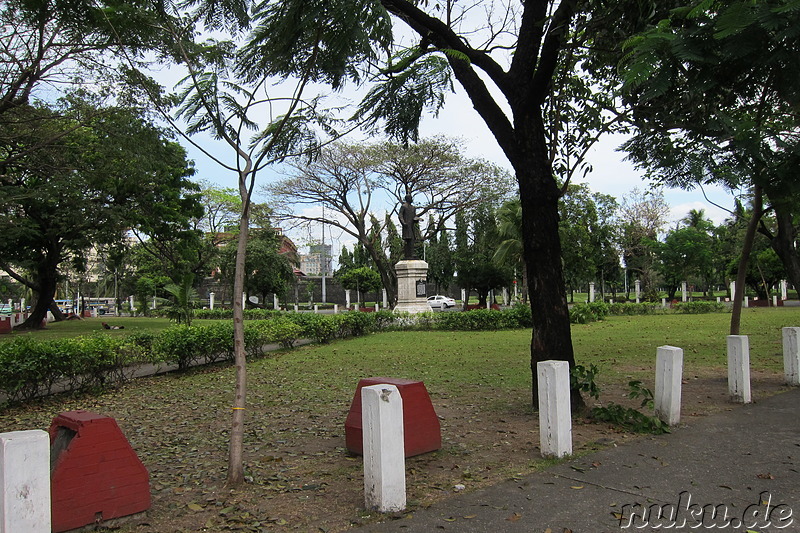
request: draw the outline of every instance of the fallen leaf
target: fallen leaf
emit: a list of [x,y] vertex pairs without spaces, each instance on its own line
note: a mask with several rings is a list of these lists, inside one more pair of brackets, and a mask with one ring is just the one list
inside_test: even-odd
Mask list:
[[509,517],[505,519],[508,521],[515,522],[519,520],[522,516],[522,515],[518,513],[514,513]]
[[582,489],[585,487],[582,485],[580,486],[571,486],[572,489]]
[[463,516],[463,518],[468,519],[472,519],[478,516],[476,515],[478,514],[470,514],[472,515],[467,515]]
[[199,511],[203,510],[203,507],[195,503],[189,503],[187,506],[187,508],[193,511]]
[[765,474],[758,474],[757,477],[761,479],[775,479],[773,475],[771,473],[767,473]]

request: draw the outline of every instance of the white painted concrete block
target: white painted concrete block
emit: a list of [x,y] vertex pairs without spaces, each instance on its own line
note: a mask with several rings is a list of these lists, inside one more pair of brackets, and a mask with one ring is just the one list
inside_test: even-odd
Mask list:
[[0,434],[0,477],[2,477],[2,508],[0,512],[0,533],[51,533],[50,456],[50,442],[48,433],[41,430],[29,430],[4,433]]
[[334,314],[338,314],[338,304],[334,304],[333,306]]
[[739,403],[751,403],[749,352],[749,337],[742,335],[728,335],[727,340],[728,384],[731,401]]
[[570,393],[569,364],[565,361],[545,361],[537,363],[540,434],[540,444],[542,456],[547,457],[562,457],[572,453],[572,435]]
[[683,350],[677,347],[667,346],[657,347],[656,375],[654,401],[655,416],[668,425],[677,425],[680,421],[682,379],[683,359]]
[[800,327],[784,327],[782,330],[783,354],[784,360],[784,368],[786,383],[793,386],[800,386]]
[[395,385],[381,384],[361,388],[364,473],[365,503],[367,509],[375,509],[381,512],[391,512],[403,510],[406,506],[405,459],[404,443],[403,402],[398,389]]

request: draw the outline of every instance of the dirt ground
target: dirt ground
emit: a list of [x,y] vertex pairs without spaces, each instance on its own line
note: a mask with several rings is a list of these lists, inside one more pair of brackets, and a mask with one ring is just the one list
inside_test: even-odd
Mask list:
[[[154,533],[209,531],[306,531],[339,532],[387,518],[364,510],[362,459],[348,454],[344,446],[344,420],[347,412],[307,410],[279,402],[265,417],[250,417],[245,431],[247,485],[234,491],[225,487],[228,417],[207,417],[193,402],[174,402],[165,413],[145,402],[132,402],[125,389],[97,399],[96,410],[114,416],[151,474],[152,509],[112,528],[121,532]],[[408,510],[391,518],[398,518],[448,498],[458,498],[461,491],[474,491],[548,466],[539,456],[538,420],[528,405],[528,391],[500,392],[466,385],[457,400],[434,392],[430,394],[441,424],[443,449],[406,460]],[[728,401],[726,376],[688,375],[683,382],[682,423],[689,424],[716,411],[737,408]],[[573,426],[574,452],[579,454],[642,437],[578,417]],[[56,400],[48,400],[21,413],[1,415],[4,430],[29,429],[34,420],[41,425]],[[754,372],[752,383],[754,401],[785,389],[781,376]],[[625,398],[626,384],[603,384],[602,401],[637,405]],[[126,386],[153,400],[159,400],[158,377]],[[91,411],[85,400],[76,404]]]

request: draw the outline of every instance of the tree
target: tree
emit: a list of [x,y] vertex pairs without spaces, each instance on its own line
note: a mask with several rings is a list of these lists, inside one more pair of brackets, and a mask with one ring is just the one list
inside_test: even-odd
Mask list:
[[627,271],[636,275],[640,280],[645,291],[651,291],[655,289],[655,282],[654,257],[651,249],[647,243],[658,240],[659,233],[665,223],[668,212],[668,208],[661,189],[642,191],[635,188],[629,195],[623,198],[620,213],[621,235],[621,243],[624,263]]
[[487,203],[478,206],[469,213],[459,213],[456,218],[456,248],[454,256],[458,282],[468,295],[464,305],[466,309],[471,291],[475,290],[478,294],[480,307],[486,305],[490,291],[507,286],[513,278],[513,270],[507,265],[500,264],[493,260],[499,241],[497,223],[493,207]]
[[[277,35],[265,35],[262,44],[269,49],[269,58],[307,57],[313,50],[308,41],[320,25],[340,24],[348,28],[358,19],[362,40],[335,48],[347,52],[338,64],[342,75],[332,80],[336,89],[346,76],[358,83],[363,80],[361,66],[372,68],[380,59],[383,65],[373,77],[374,84],[362,102],[358,116],[403,142],[416,141],[421,113],[427,111],[438,112],[451,85],[451,75],[457,80],[510,162],[519,185],[523,214],[523,235],[525,259],[529,276],[534,326],[531,341],[532,401],[537,404],[536,363],[549,359],[565,360],[574,365],[568,309],[565,295],[558,227],[558,202],[561,188],[554,175],[542,108],[556,85],[555,75],[561,54],[573,44],[584,43],[588,31],[608,31],[616,25],[618,12],[626,13],[629,3],[600,4],[587,2],[541,0],[502,4],[480,0],[466,4],[455,2],[412,2],[404,0],[364,0],[335,6],[326,2],[315,3],[312,10],[304,0],[269,2],[270,27]],[[418,38],[410,46],[407,39],[392,40],[388,15]],[[576,407],[584,405],[577,391],[572,394]],[[633,17],[648,17],[648,10],[635,10]],[[369,53],[357,45],[369,44]]]
[[592,194],[586,184],[572,184],[567,187],[561,201],[560,214],[561,241],[569,244],[562,249],[564,264],[565,279],[570,290],[571,296],[576,287],[599,279],[602,292],[607,272],[614,262],[618,263],[617,254],[614,244],[616,229],[612,220],[612,214],[616,208],[616,202],[610,195]]
[[[247,246],[247,253],[245,263],[245,294],[260,296],[262,301],[266,301],[267,295],[274,294],[281,296],[286,295],[287,285],[293,282],[294,278],[293,270],[287,258],[279,253],[280,238],[273,228],[258,228],[251,231]],[[238,242],[234,239],[229,242],[221,251],[219,274],[220,280],[230,288],[233,284],[235,272],[235,260]]]
[[712,251],[710,238],[708,234],[691,226],[671,230],[663,242],[652,241],[648,240],[644,242],[653,250],[658,261],[656,267],[667,287],[667,298],[673,299],[682,282],[690,282],[693,277],[703,279],[711,267]]
[[[433,212],[444,223],[459,210],[468,209],[479,201],[505,194],[508,190],[505,173],[495,166],[479,160],[466,159],[460,154],[461,146],[456,141],[434,137],[408,147],[388,142],[375,145],[359,145],[339,143],[326,147],[313,162],[295,164],[291,176],[267,187],[273,203],[282,207],[278,217],[308,223],[323,223],[340,229],[355,238],[366,250],[380,275],[389,300],[396,301],[396,274],[393,268],[400,256],[385,253],[396,245],[397,230],[392,219],[405,194],[411,194],[419,217]],[[385,216],[382,225],[374,212],[380,207],[373,204],[377,195],[383,200],[387,194],[392,204],[391,216]],[[324,215],[310,215],[290,208],[324,205]]]
[[[752,190],[753,210],[740,259],[730,334],[738,333],[747,263],[762,213],[764,196],[774,204],[768,208],[789,215],[783,222],[791,221],[791,198],[797,191],[793,170],[800,154],[800,140],[796,110],[797,94],[797,73],[793,66],[800,51],[800,37],[796,31],[800,15],[794,0],[761,0],[754,2],[739,0],[731,2],[698,2],[674,10],[659,23],[630,41],[624,67],[627,89],[625,97],[635,110],[634,116],[639,132],[626,146],[632,158],[668,183],[688,188],[709,183],[721,183],[730,187]],[[777,248],[788,251],[793,231],[787,227],[773,235],[783,243],[773,242]],[[784,255],[790,276],[800,278],[789,255]]]
[[442,221],[438,224],[438,231],[432,215],[427,232],[429,236],[429,243],[425,248],[423,256],[428,265],[428,279],[433,282],[437,293],[447,290],[452,282],[455,271],[453,260],[453,253],[450,246],[450,239],[448,230],[444,227]]
[[172,298],[170,305],[165,309],[167,316],[178,324],[184,324],[191,326],[193,310],[195,304],[199,298],[199,295],[193,287],[193,275],[187,274],[181,279],[179,283],[171,283],[166,285],[164,289]]
[[[4,167],[4,179],[0,187],[0,231],[4,236],[0,245],[1,267],[37,294],[31,314],[22,327],[39,328],[48,310],[59,314],[53,303],[60,265],[69,259],[81,270],[87,250],[93,246],[122,241],[125,230],[144,227],[148,231],[170,231],[174,237],[187,227],[189,217],[198,215],[198,206],[192,194],[193,185],[187,180],[194,172],[186,160],[184,149],[170,140],[165,133],[129,110],[100,106],[74,97],[61,102],[70,109],[70,115],[82,114],[81,118],[57,117],[61,113],[46,108],[30,106],[24,109],[30,120],[18,123],[11,135],[16,141],[3,146],[6,154],[25,154]],[[43,133],[46,137],[59,136],[60,143],[31,152],[26,147],[36,143]]]
[[358,297],[358,302],[364,301],[363,294],[367,292],[378,291],[382,288],[380,275],[373,269],[366,267],[358,267],[349,269],[341,273],[336,275],[336,277],[344,288],[350,290],[355,290]]
[[504,203],[497,211],[498,223],[498,235],[500,242],[492,259],[497,263],[511,267],[515,273],[515,279],[521,279],[521,286],[522,298],[524,302],[528,302],[527,275],[526,266],[523,259],[522,218],[522,206],[519,198],[515,198]]

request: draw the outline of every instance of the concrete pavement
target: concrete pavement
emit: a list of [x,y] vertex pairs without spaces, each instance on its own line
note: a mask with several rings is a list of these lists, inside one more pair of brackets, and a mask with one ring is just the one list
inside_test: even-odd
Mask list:
[[366,532],[429,532],[433,531],[535,533],[617,533],[627,531],[715,531],[800,532],[800,388],[747,405],[731,405],[731,409],[676,427],[670,434],[645,438],[564,462],[547,470],[472,493],[454,496],[427,509],[415,511],[410,517],[369,525],[358,530]]

